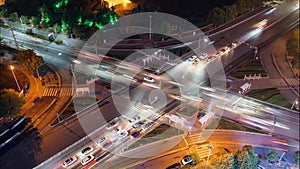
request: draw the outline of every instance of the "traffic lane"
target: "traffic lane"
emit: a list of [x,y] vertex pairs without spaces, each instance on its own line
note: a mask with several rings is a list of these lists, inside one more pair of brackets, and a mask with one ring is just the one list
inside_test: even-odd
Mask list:
[[[282,30],[286,30],[286,26],[289,25],[295,21],[299,19],[298,18],[299,11],[297,11],[291,14],[291,15],[280,22],[269,28],[265,30],[255,37],[252,38],[249,42],[251,45],[256,46],[261,43],[267,40],[273,36],[275,35],[275,36],[279,35]],[[222,57],[222,63],[226,63],[224,65],[224,67],[227,67],[229,64],[230,63],[237,59],[238,56],[240,56],[240,52],[244,52],[245,53],[250,50],[248,46],[248,50],[247,48],[247,45],[243,45],[243,46],[241,49],[237,48],[236,49],[232,55],[229,55],[225,57]],[[241,51],[236,51],[239,50]],[[245,50],[247,51],[244,51]]]
[[151,169],[149,168],[158,169],[164,169],[169,166],[173,164],[181,161],[185,155],[189,155],[191,154],[189,150],[185,150],[172,154],[167,155],[169,156],[164,156],[153,160],[147,161],[141,164],[136,165],[133,167],[128,168],[130,169]]
[[[139,164],[144,163],[149,160],[151,160],[157,158],[157,156],[163,156],[161,157],[167,156],[171,153],[175,153],[183,149],[187,151],[188,148],[182,138],[180,138],[181,140],[177,145],[171,146],[169,150],[161,153],[154,153],[156,154],[150,156],[151,152],[154,147],[155,150],[159,149],[156,147],[166,148],[163,146],[167,146],[168,142],[163,140],[159,141],[155,144],[145,145],[141,145],[141,148],[136,149],[130,152],[126,152],[123,154],[113,156],[113,157],[104,163],[97,166],[99,168],[126,168]],[[139,155],[135,154],[138,153]],[[171,139],[170,142],[172,142]],[[167,163],[167,161],[164,162]],[[156,145],[161,145],[159,146]],[[144,147],[147,146],[146,148]]]
[[291,139],[287,138],[284,138],[284,140],[280,142],[273,140],[282,139],[282,136],[275,136],[264,134],[255,133],[239,131],[225,130],[205,130],[200,133],[201,134],[193,135],[194,139],[192,140],[198,140],[198,142],[194,142],[194,144],[204,142],[204,138],[210,138],[206,140],[205,141],[208,141],[214,145],[215,144],[221,144],[219,145],[231,143],[232,144],[237,144],[237,143],[245,145],[246,144],[256,145],[261,146],[274,147],[284,149],[290,151],[294,151],[298,150],[299,146],[299,142],[296,140]]

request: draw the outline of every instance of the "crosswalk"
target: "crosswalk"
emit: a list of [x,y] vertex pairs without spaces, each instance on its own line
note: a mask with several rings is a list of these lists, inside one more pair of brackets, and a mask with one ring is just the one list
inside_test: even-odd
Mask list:
[[48,88],[44,88],[44,90],[42,94],[42,96],[53,96],[57,97],[66,96],[72,96],[74,94],[74,90],[73,88],[63,87],[62,88],[58,87],[46,87]]

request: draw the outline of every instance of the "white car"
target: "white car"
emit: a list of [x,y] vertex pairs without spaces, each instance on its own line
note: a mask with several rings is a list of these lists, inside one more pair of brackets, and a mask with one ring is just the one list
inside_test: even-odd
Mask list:
[[94,159],[94,156],[93,155],[89,155],[81,161],[81,164],[84,165],[88,164],[90,162]]
[[199,58],[202,59],[202,60],[207,58],[208,56],[208,54],[207,53],[203,53],[202,56],[201,54]]
[[192,160],[191,156],[184,156],[181,162],[184,166],[185,165],[188,164],[192,162]]
[[120,132],[118,136],[119,139],[121,139],[125,138],[128,134],[128,132],[126,131],[122,131],[124,132]]
[[67,159],[63,162],[62,166],[65,168],[71,165],[77,161],[77,157],[76,156],[72,156],[74,157],[71,157]]
[[144,81],[145,81],[153,83],[154,81],[154,79],[152,77],[146,76],[144,77]]
[[137,116],[127,121],[130,123],[134,123],[137,122],[140,118],[141,117]]
[[190,61],[192,62],[193,61],[198,58],[196,57],[198,56],[194,55],[190,57],[189,60]]
[[91,146],[89,146],[81,150],[81,154],[84,155],[86,155],[93,151],[95,149]]
[[108,139],[107,137],[103,136],[103,137],[99,139],[99,140],[95,143],[99,146],[106,142]]

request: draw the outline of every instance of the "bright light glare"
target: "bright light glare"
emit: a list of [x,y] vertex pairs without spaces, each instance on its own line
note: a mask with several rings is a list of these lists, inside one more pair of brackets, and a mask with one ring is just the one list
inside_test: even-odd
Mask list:
[[273,13],[276,9],[277,8],[272,8],[272,9],[266,12],[265,14],[267,15]]
[[79,64],[82,62],[78,60],[73,60],[74,63]]

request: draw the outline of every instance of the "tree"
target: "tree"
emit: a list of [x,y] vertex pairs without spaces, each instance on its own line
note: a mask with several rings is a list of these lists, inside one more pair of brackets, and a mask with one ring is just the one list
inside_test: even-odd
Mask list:
[[219,155],[212,156],[211,161],[211,163],[210,163],[213,168],[224,169],[235,169],[236,165],[236,159],[235,154],[228,152],[224,149],[221,149],[219,153]]
[[61,32],[61,28],[60,25],[58,25],[57,23],[53,25],[53,29],[54,33],[58,34],[59,33]]
[[24,67],[29,73],[34,74],[39,67],[43,64],[44,64],[44,61],[42,57],[41,56],[37,56],[35,52],[32,50],[29,49],[24,51],[19,51],[17,58],[23,65]]
[[258,158],[254,153],[253,147],[249,145],[245,145],[242,149],[243,150],[239,151],[236,152],[237,164],[239,167],[240,168],[249,168],[249,169],[253,168],[257,168],[258,164]]
[[5,117],[14,116],[18,114],[22,107],[25,102],[24,99],[25,98],[21,95],[20,97],[19,93],[12,89],[4,89],[0,91],[0,101],[1,99],[0,106],[0,117]]
[[247,12],[247,2],[246,1],[248,0],[237,0],[239,1],[235,1],[237,2],[235,3],[237,7],[239,15],[240,14],[245,14],[243,13]]
[[5,18],[9,16],[8,14],[8,10],[6,8],[2,8],[0,12],[0,17],[1,17]]
[[14,12],[10,14],[10,18],[11,17],[13,22],[19,21],[18,13],[16,12]]
[[279,158],[279,156],[277,152],[275,151],[271,151],[267,154],[267,158],[269,161],[273,161]]
[[224,10],[220,9],[222,8],[215,7],[217,8],[212,8],[214,9],[210,11],[208,17],[209,22],[212,23],[216,26],[218,26],[224,23],[225,23],[225,14]]
[[236,11],[234,10],[236,9],[234,5],[230,6],[224,6],[223,9],[225,13],[224,23],[225,22],[227,22],[232,20],[233,19],[234,19]]
[[32,16],[29,20],[30,24],[34,26],[35,27],[39,25],[39,19],[36,17]]
[[27,16],[22,15],[21,18],[22,24],[23,24],[27,25],[29,22],[29,20]]

